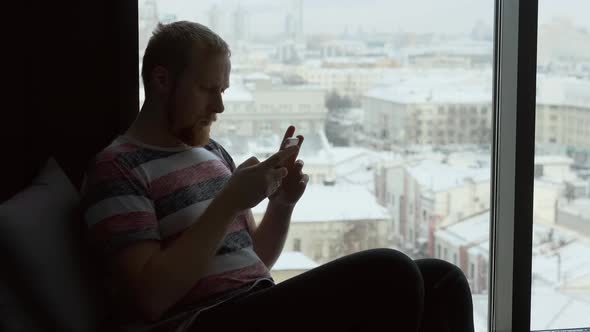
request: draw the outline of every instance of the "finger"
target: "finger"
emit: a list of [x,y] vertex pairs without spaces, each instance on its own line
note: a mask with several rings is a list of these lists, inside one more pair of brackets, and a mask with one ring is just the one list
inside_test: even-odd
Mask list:
[[276,182],[272,182],[267,186],[267,190],[266,193],[267,197],[271,197],[277,194],[280,187],[281,183],[280,181],[274,181]]
[[287,176],[288,172],[287,168],[283,167],[279,167],[281,168],[272,169],[269,174],[270,179],[272,182],[279,181],[282,179]]
[[241,169],[247,167],[253,166],[258,164],[261,162],[254,156],[252,156],[237,167],[237,169]]
[[297,160],[295,163],[295,168],[300,170],[301,169],[303,168],[304,164],[303,160]]
[[292,137],[295,131],[295,127],[292,125],[290,125],[287,129],[281,142],[280,150],[281,149],[283,149],[286,142],[286,139]]
[[302,167],[303,169],[304,164],[302,160],[297,160],[294,165],[294,167],[292,171],[290,172],[295,175],[299,179],[301,179],[303,175]]
[[297,138],[299,139],[298,143],[298,147],[302,147],[301,146],[304,140],[304,136],[302,135],[298,135]]
[[301,189],[304,190],[306,187],[309,181],[309,175],[305,174],[304,173],[301,180],[300,180],[298,184]]
[[266,167],[273,168],[278,165],[285,162],[289,157],[293,156],[298,152],[299,148],[298,146],[292,146],[282,150],[281,150],[270,157],[263,162],[264,163]]

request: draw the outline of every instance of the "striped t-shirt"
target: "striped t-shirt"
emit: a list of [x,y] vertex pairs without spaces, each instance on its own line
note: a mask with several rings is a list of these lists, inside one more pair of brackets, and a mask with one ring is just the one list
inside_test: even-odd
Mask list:
[[[211,201],[227,182],[235,167],[232,159],[222,146],[212,140],[203,148],[188,147],[164,148],[147,145],[127,136],[119,136],[93,159],[86,175],[82,201],[89,242],[92,248],[104,258],[133,243],[144,240],[158,240],[164,248],[196,222]],[[247,220],[251,215],[247,209],[240,212],[228,228],[224,240],[211,261],[205,276],[195,282],[194,286],[177,305],[195,304],[225,293],[261,279],[271,279],[268,269],[254,251]]]

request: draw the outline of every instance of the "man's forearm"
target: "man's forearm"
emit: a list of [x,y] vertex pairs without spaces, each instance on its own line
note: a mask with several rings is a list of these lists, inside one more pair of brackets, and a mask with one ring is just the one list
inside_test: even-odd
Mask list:
[[288,232],[290,222],[294,206],[286,206],[270,202],[263,218],[253,235],[254,249],[257,254],[269,269],[273,266],[282,251]]
[[227,227],[234,219],[237,212],[228,206],[228,198],[221,196],[214,199],[197,222],[190,227],[167,248],[159,252],[144,268],[144,291],[149,291],[150,297],[146,300],[154,307],[149,311],[154,311],[153,316],[157,319],[161,313],[183,296],[193,287],[195,282],[204,274],[209,261],[214,255],[224,237]]

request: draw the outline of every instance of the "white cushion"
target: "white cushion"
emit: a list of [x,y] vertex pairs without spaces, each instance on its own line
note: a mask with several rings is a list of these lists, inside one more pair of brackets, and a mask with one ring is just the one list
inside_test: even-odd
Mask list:
[[30,289],[39,304],[55,322],[57,329],[65,331],[94,331],[100,319],[97,292],[89,271],[86,247],[82,238],[84,229],[79,212],[79,194],[59,165],[54,159],[50,158],[31,185],[0,205],[0,252],[16,265],[10,270],[18,274],[19,280]]

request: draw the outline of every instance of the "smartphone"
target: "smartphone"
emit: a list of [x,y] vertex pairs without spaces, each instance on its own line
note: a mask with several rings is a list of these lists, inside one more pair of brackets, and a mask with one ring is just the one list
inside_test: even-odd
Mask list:
[[[290,137],[285,140],[285,141],[283,145],[283,149],[285,149],[291,146],[293,146],[298,145],[299,139],[296,137]],[[284,165],[285,166],[289,169],[290,169],[294,166],[297,156],[297,154],[295,154],[286,161]]]
[[296,136],[295,138],[291,137],[292,138],[287,138],[285,144],[284,143],[284,148],[288,148],[288,147],[297,145],[299,141],[299,140]]

